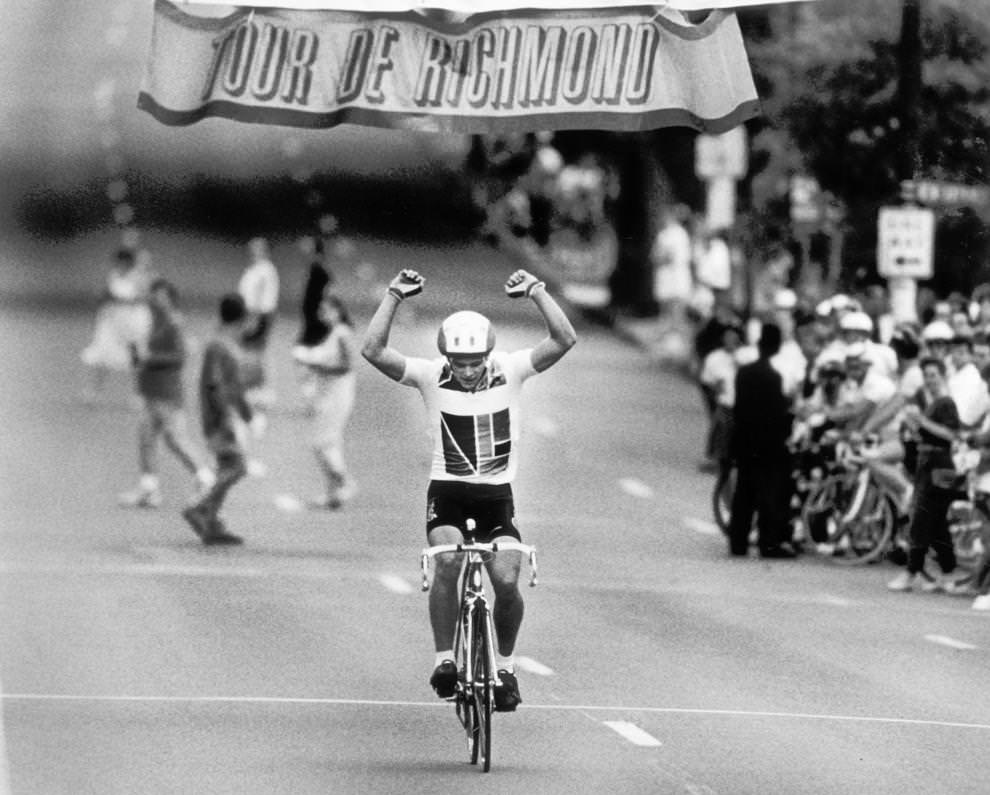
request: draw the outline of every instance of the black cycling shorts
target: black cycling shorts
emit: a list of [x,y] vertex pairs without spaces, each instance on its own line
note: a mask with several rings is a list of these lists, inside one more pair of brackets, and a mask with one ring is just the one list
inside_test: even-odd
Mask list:
[[522,541],[515,520],[514,501],[510,484],[494,485],[432,480],[427,491],[427,533],[439,526],[452,526],[458,528],[462,534],[466,534],[466,520],[471,519],[475,520],[474,542],[486,543],[500,536],[508,536]]

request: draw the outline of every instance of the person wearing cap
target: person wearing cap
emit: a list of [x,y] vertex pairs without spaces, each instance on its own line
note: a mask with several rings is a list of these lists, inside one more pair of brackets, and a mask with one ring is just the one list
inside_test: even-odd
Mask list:
[[[417,272],[406,268],[394,278],[370,322],[361,354],[389,379],[418,390],[424,402],[433,443],[430,482],[427,491],[427,538],[430,545],[461,543],[467,530],[467,519],[476,522],[474,541],[520,540],[511,486],[518,466],[521,390],[524,382],[558,362],[576,342],[576,333],[565,313],[549,293],[544,283],[525,270],[516,270],[504,285],[509,297],[528,297],[541,313],[548,333],[536,345],[511,352],[495,350],[495,331],[489,319],[473,311],[458,311],[443,320],[436,339],[441,356],[430,359],[406,356],[388,342],[395,314],[404,300],[422,291],[425,279]],[[521,700],[514,670],[514,649],[524,610],[518,585],[521,557],[517,551],[500,552],[488,567],[495,596],[493,615],[497,641],[495,703],[498,711],[513,711]],[[454,663],[454,632],[458,607],[459,555],[439,556],[429,604],[437,660],[430,681],[439,698],[450,698],[455,690],[458,672]]]
[[732,501],[728,535],[730,555],[740,557],[748,556],[749,538],[755,514],[758,528],[760,555],[766,558],[792,558],[796,555],[790,547],[789,504],[791,489],[791,462],[787,444],[793,425],[791,402],[784,391],[782,377],[771,361],[781,346],[781,330],[775,323],[765,323],[762,328],[758,344],[758,360],[740,366],[735,379],[735,401],[730,453],[737,469],[737,479]]
[[856,342],[847,346],[845,352],[845,366],[847,378],[843,385],[840,400],[840,406],[830,414],[830,418],[838,427],[848,430],[861,430],[874,411],[893,397],[896,392],[896,386],[893,381],[873,367],[867,357],[866,345],[862,342]]
[[955,332],[946,320],[936,319],[924,326],[921,336],[923,345],[923,354],[936,357],[947,361],[950,345],[955,336]]
[[865,312],[861,310],[855,310],[845,313],[839,320],[840,338],[847,347],[857,343],[862,343],[864,350],[864,356],[872,368],[888,378],[893,378],[897,370],[897,362],[896,355],[888,345],[873,341],[874,323],[871,317]]

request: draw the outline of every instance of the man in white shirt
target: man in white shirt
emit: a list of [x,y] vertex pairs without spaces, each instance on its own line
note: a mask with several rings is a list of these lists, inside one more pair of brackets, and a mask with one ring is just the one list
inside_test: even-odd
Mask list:
[[949,351],[951,363],[951,371],[947,381],[949,393],[956,405],[962,425],[971,429],[976,427],[982,420],[990,407],[990,395],[979,370],[972,360],[972,337],[966,334],[959,334],[952,339]]
[[685,222],[688,216],[688,209],[683,205],[675,205],[666,209],[663,214],[661,227],[655,239],[650,256],[655,269],[654,282],[654,296],[660,305],[661,312],[667,315],[674,324],[683,322],[685,318],[685,309],[692,296],[693,278],[691,267],[692,244]]

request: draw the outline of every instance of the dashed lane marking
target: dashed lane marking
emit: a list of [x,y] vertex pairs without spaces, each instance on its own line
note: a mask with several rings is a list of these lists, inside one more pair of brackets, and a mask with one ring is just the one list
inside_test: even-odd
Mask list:
[[379,582],[388,590],[397,594],[406,594],[413,593],[414,589],[406,580],[399,576],[391,574],[381,574],[378,578]]
[[715,522],[692,517],[683,517],[682,523],[685,528],[701,534],[712,536],[717,536],[722,535],[722,531]]
[[643,747],[658,747],[662,744],[660,741],[639,727],[632,723],[621,721],[603,721],[604,724],[624,738],[635,745]]
[[932,643],[960,650],[974,650],[979,647],[947,636],[932,634],[924,635],[924,639]]
[[623,491],[631,496],[643,499],[651,499],[654,495],[654,490],[648,485],[642,481],[635,478],[623,478],[618,481],[619,486]]
[[534,659],[524,656],[516,656],[515,661],[516,667],[528,673],[543,676],[551,676],[555,674],[554,670]]

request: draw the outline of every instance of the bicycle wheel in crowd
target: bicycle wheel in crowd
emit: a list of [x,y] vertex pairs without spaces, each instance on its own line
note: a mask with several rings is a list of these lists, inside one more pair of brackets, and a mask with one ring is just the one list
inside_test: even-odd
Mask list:
[[723,533],[727,533],[731,517],[731,507],[736,481],[736,467],[721,469],[716,480],[712,495],[712,503],[713,513],[716,523]]
[[491,764],[491,721],[494,699],[492,661],[494,657],[494,639],[490,614],[485,606],[481,605],[476,609],[474,618],[473,667],[474,680],[471,689],[473,695],[474,713],[476,721],[475,744],[472,763],[480,762],[483,772],[489,772]]
[[896,509],[891,499],[875,484],[871,482],[868,486],[860,509],[855,516],[841,525],[840,550],[842,554],[835,557],[835,562],[840,565],[859,565],[878,561],[889,549],[896,522]]
[[800,520],[805,538],[816,544],[830,544],[835,542],[839,533],[838,498],[842,483],[839,477],[828,476],[811,486],[806,495],[800,511]]

